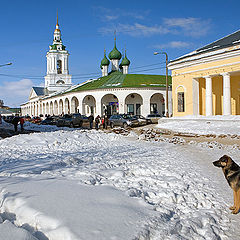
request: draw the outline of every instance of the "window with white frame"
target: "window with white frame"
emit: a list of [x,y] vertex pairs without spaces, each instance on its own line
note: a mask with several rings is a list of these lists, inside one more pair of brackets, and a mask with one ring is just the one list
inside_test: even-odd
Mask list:
[[177,96],[178,98],[178,112],[185,112],[185,105],[184,92],[178,92]]

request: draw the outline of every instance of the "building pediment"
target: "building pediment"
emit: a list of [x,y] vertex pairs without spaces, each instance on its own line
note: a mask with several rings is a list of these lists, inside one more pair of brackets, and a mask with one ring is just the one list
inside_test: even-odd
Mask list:
[[29,99],[30,100],[37,97],[37,95],[33,88],[32,88],[30,92]]

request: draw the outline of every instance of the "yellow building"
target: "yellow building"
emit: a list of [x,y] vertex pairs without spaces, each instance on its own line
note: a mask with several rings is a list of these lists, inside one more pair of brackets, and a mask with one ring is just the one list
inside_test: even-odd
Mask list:
[[171,71],[172,69],[172,84],[173,116],[176,117],[190,115],[203,115],[207,116],[216,115],[240,115],[240,30],[234,33],[203,47],[170,62],[168,66]]

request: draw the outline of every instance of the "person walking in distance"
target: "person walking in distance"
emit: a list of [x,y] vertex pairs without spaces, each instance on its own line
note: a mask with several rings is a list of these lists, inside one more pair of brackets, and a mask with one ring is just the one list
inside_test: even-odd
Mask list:
[[106,114],[104,117],[104,127],[103,125],[104,129],[107,129],[108,123],[108,118]]
[[21,131],[24,131],[23,124],[24,126],[24,122],[25,122],[23,117],[21,117],[19,121],[20,121],[20,122]]
[[90,126],[90,130],[91,129],[93,128],[93,124],[94,118],[92,114],[88,117],[88,118]]
[[95,129],[98,130],[100,125],[100,119],[101,119],[99,115],[95,118]]
[[17,132],[18,123],[19,121],[19,117],[17,116],[15,116],[12,121],[12,124],[13,122],[15,132]]

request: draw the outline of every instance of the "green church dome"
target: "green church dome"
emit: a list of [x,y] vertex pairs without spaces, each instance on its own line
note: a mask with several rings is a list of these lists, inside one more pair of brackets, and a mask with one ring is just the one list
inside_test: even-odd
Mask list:
[[116,40],[115,38],[114,46],[113,50],[109,53],[109,58],[110,60],[115,59],[116,59],[120,60],[122,56],[122,55],[118,50],[116,47]]
[[101,66],[107,66],[111,63],[110,62],[106,56],[106,52],[104,50],[104,57],[101,62]]
[[125,52],[125,56],[122,61],[120,65],[123,66],[129,66],[130,65],[130,61],[127,57],[126,54],[126,50]]

